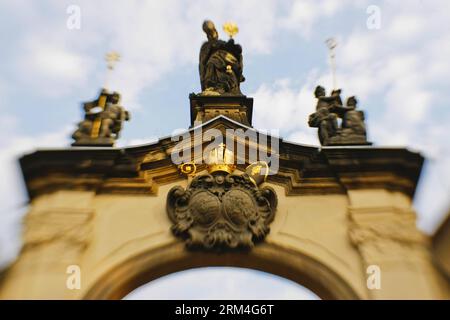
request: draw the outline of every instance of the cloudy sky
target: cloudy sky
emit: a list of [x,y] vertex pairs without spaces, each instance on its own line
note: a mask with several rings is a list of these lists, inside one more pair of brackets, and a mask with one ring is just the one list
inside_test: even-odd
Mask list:
[[[108,84],[123,95],[123,103],[132,113],[132,122],[126,123],[119,146],[145,143],[189,125],[189,92],[200,92],[197,64],[200,45],[206,39],[200,27],[204,19],[213,19],[223,38],[220,26],[227,21],[236,21],[241,31],[235,38],[243,46],[245,82],[241,91],[255,99],[254,126],[263,129],[278,129],[285,139],[300,143],[319,145],[315,130],[307,127],[307,116],[314,110],[313,88],[320,83],[330,91],[332,84],[325,40],[330,37],[337,38],[337,85],[342,88],[344,98],[355,94],[366,113],[369,139],[377,146],[404,146],[422,153],[427,158],[415,201],[419,229],[431,234],[450,207],[450,148],[448,142],[450,115],[450,18],[450,2],[445,0],[417,1],[313,0],[281,1],[270,0],[208,1],[201,0],[132,1],[52,1],[0,0],[0,38],[3,44],[0,65],[0,263],[7,263],[17,253],[20,220],[26,208],[26,198],[16,160],[19,155],[41,147],[64,147],[70,144],[70,135],[81,116],[80,103],[94,98],[105,80],[104,53],[113,50],[118,51],[122,58]],[[222,274],[240,284],[243,273],[266,284],[272,281],[283,281],[253,272],[222,270]],[[80,10],[80,28],[69,28],[73,9]],[[214,281],[215,271],[202,271]],[[380,20],[374,22],[374,13],[380,12]]]

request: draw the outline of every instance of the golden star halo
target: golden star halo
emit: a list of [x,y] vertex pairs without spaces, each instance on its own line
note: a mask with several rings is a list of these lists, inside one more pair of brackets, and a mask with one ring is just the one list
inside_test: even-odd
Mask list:
[[223,30],[228,34],[230,38],[233,38],[239,31],[239,29],[236,23],[232,22],[226,22],[223,26]]

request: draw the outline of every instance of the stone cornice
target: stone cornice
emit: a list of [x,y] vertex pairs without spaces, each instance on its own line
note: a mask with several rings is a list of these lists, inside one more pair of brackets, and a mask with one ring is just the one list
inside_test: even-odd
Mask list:
[[326,158],[332,171],[336,173],[338,179],[346,189],[377,188],[382,188],[394,191],[400,191],[412,197],[413,197],[417,185],[424,159],[419,153],[412,152],[404,148],[361,147],[323,147],[321,152]]
[[[31,199],[37,195],[63,189],[72,189],[93,190],[99,193],[156,194],[159,185],[185,179],[171,161],[170,152],[177,142],[171,141],[169,136],[154,143],[135,147],[121,148],[75,148],[39,150],[21,157],[20,163],[28,193]],[[268,177],[269,182],[283,186],[287,195],[318,194],[345,194],[348,189],[369,188],[383,188],[402,192],[412,197],[414,193],[424,159],[421,155],[402,148],[358,147],[316,147],[291,143],[280,139],[278,156],[280,168],[277,174]],[[215,128],[221,130],[242,128],[257,131],[225,117],[220,116],[203,124],[203,129]],[[246,148],[256,148],[254,144],[240,140],[236,143],[245,143]],[[238,165],[238,169],[244,169],[246,165]]]

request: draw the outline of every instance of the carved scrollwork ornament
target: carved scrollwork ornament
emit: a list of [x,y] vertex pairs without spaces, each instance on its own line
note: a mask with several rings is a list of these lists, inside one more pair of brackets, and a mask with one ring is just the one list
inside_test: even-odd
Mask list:
[[209,249],[221,251],[226,249],[247,248],[253,247],[255,243],[262,240],[269,232],[269,224],[273,220],[277,203],[276,191],[269,187],[258,188],[247,174],[229,174],[225,172],[218,172],[194,177],[187,189],[177,186],[169,191],[167,199],[167,209],[169,217],[173,223],[172,230],[174,234],[186,240],[187,247]]

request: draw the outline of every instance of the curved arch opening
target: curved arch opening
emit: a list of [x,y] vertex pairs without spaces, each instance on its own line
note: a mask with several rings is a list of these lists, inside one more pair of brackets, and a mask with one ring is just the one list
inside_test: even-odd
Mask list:
[[176,242],[154,249],[150,249],[119,263],[107,271],[92,283],[83,298],[88,299],[121,299],[137,288],[153,280],[181,271],[205,267],[232,267],[252,269],[261,271],[287,279],[307,288],[322,299],[361,299],[352,286],[335,272],[331,266],[327,266],[307,255],[274,244],[264,243],[258,245],[248,252],[234,252],[220,253],[193,251],[186,250],[184,243]]
[[186,300],[190,299],[197,300],[215,299],[226,300],[241,300],[245,299],[272,300],[278,299],[287,300],[291,299],[300,300],[316,300],[320,299],[315,293],[303,286],[295,282],[276,275],[261,271],[246,268],[228,267],[202,267],[176,272],[156,279],[137,288],[125,296],[123,300]]

